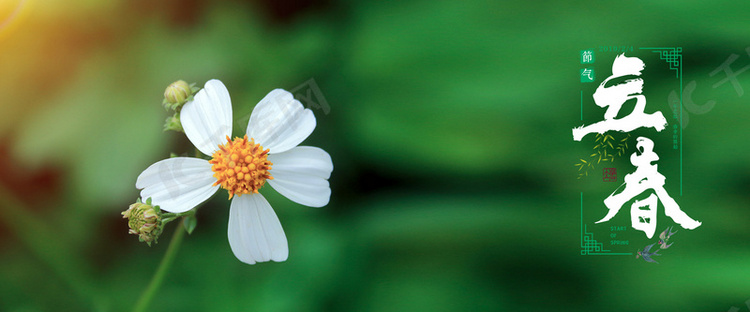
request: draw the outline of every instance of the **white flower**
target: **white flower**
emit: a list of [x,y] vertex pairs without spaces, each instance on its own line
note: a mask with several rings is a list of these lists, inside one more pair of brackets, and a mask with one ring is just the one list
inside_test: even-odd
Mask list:
[[285,261],[288,256],[287,240],[277,216],[268,202],[258,191],[266,181],[281,194],[293,201],[306,206],[321,207],[328,204],[331,192],[328,180],[333,169],[333,165],[329,154],[320,148],[298,145],[313,132],[316,124],[312,111],[307,109],[288,92],[281,89],[273,90],[258,103],[252,112],[244,138],[230,139],[232,127],[232,109],[229,94],[222,82],[214,79],[207,82],[204,88],[195,95],[194,100],[185,104],[181,113],[182,125],[189,140],[203,153],[212,157],[210,161],[198,158],[182,157],[169,158],[155,163],[142,172],[137,179],[136,187],[141,190],[141,198],[150,198],[164,210],[175,213],[188,211],[209,198],[221,187],[227,189],[231,200],[228,233],[230,246],[235,256],[241,261],[249,264],[268,261]]

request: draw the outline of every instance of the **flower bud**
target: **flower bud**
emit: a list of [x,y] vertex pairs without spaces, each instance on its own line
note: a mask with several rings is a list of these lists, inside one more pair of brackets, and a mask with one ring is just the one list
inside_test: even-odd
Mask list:
[[151,206],[151,199],[149,198],[146,203],[142,203],[139,198],[137,202],[129,206],[127,210],[121,213],[124,218],[128,219],[129,234],[133,234],[138,235],[141,242],[145,242],[150,246],[152,241],[155,243],[162,231],[163,227],[161,220],[161,214],[158,206]]
[[164,128],[163,130],[166,131],[171,130],[179,132],[184,132],[184,130],[181,124],[180,115],[179,113],[176,113],[172,116],[168,117],[165,121]]
[[192,95],[193,91],[190,85],[186,82],[182,80],[177,80],[179,81],[174,82],[167,87],[164,93],[164,101],[165,107],[170,108],[177,111],[189,98]]

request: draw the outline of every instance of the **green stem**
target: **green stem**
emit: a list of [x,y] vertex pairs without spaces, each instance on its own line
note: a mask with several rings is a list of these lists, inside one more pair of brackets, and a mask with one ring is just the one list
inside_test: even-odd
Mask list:
[[173,221],[175,219],[180,218],[178,217],[194,216],[197,208],[185,212],[179,213],[165,213],[161,214],[162,220],[162,224],[166,224]]
[[182,224],[177,224],[176,229],[173,235],[167,250],[148,286],[139,299],[133,311],[141,312],[146,310],[163,282],[169,268],[172,264],[183,239],[185,233]]

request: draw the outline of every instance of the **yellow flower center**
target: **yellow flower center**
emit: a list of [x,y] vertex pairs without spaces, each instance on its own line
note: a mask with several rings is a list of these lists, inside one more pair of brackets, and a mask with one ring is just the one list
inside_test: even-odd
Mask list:
[[274,179],[270,175],[269,171],[272,164],[267,158],[269,150],[264,150],[260,144],[255,144],[254,139],[249,140],[246,134],[243,138],[236,137],[233,141],[227,136],[226,138],[228,142],[219,146],[219,150],[215,152],[209,162],[212,166],[213,175],[217,180],[214,185],[220,185],[229,192],[230,199],[236,194],[238,195],[256,193],[265,183],[266,179]]

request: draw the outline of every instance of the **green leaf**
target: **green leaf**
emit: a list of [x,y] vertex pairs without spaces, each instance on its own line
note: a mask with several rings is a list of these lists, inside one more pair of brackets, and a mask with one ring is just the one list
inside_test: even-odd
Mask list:
[[183,218],[183,225],[188,234],[191,234],[197,225],[197,218],[193,215],[191,216],[187,216]]

